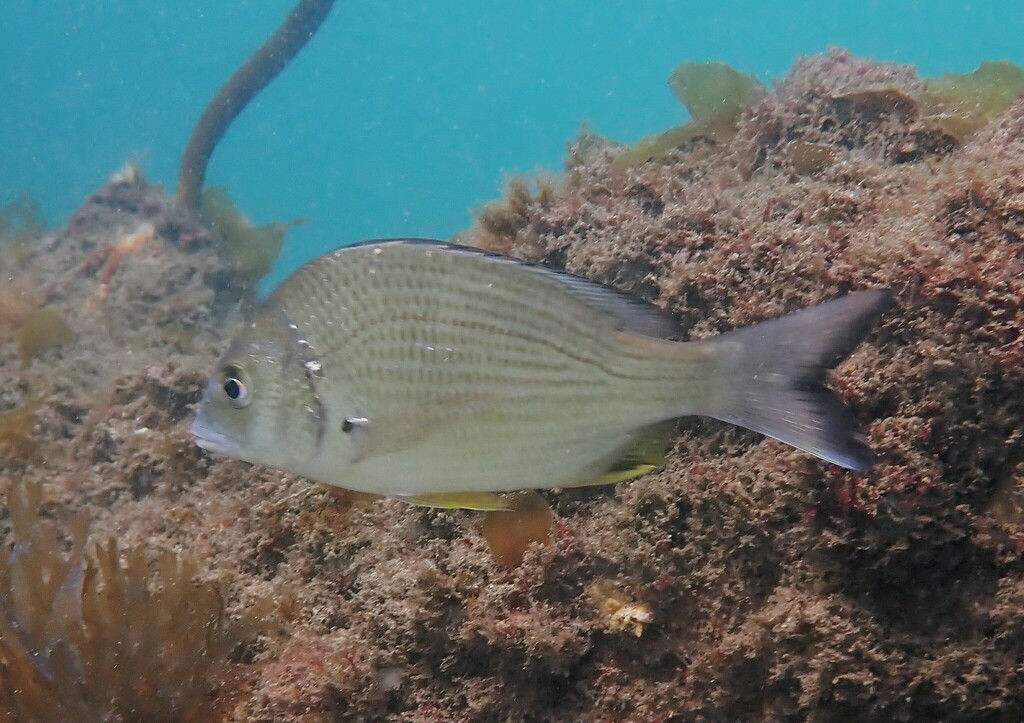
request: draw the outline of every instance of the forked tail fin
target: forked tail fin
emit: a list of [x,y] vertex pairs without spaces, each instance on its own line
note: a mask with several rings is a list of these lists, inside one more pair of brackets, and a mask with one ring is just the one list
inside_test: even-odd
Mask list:
[[708,415],[764,434],[843,467],[860,470],[871,466],[871,456],[864,437],[851,413],[836,394],[824,386],[826,372],[838,364],[856,347],[891,301],[888,290],[868,290],[853,293],[788,315],[724,334],[711,342],[722,345],[723,387]]

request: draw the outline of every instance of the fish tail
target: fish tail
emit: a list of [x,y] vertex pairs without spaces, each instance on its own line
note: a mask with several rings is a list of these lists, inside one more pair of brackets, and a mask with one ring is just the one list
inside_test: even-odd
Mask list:
[[719,376],[721,386],[707,412],[709,416],[759,432],[845,468],[864,470],[872,464],[865,438],[852,414],[837,395],[824,385],[826,373],[849,355],[891,303],[888,290],[867,290],[850,294],[788,315],[724,334],[710,343],[718,348],[719,369],[728,372]]

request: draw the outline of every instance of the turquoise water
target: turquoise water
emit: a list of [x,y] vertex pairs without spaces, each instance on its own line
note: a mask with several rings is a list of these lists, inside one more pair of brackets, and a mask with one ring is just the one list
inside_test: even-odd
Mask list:
[[[686,113],[667,89],[666,76],[681,61],[718,59],[767,79],[783,74],[797,56],[841,45],[860,55],[918,65],[923,75],[972,70],[981,60],[1005,58],[1024,65],[1023,8],[1012,0],[969,2],[588,2],[467,3],[454,0],[339,3],[309,47],[237,120],[214,156],[207,183],[225,186],[255,222],[304,217],[310,222],[294,231],[270,283],[303,261],[330,248],[365,238],[406,235],[445,237],[470,223],[470,209],[495,196],[509,174],[559,167],[566,143],[584,120],[598,132],[626,142],[679,123]],[[5,0],[0,51],[0,201],[23,189],[39,199],[50,223],[60,223],[82,198],[128,159],[139,160],[151,178],[173,188],[179,155],[195,120],[223,80],[273,30],[293,4],[291,0],[204,2]]]

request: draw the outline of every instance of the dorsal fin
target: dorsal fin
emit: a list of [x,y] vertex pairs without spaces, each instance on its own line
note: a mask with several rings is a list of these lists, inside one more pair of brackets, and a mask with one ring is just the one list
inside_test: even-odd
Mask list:
[[573,275],[571,273],[533,264],[524,264],[531,269],[561,283],[587,304],[615,318],[620,328],[637,334],[658,338],[681,338],[682,332],[669,314],[660,308],[596,281]]
[[442,249],[448,252],[474,255],[500,263],[512,264],[542,276],[560,284],[586,304],[612,317],[620,328],[637,334],[658,338],[680,338],[682,333],[672,316],[660,308],[599,282],[584,278],[563,270],[554,269],[543,265],[472,247],[437,240],[421,238],[395,238],[365,241],[338,249],[340,253],[347,249],[369,246],[401,245],[424,245]]

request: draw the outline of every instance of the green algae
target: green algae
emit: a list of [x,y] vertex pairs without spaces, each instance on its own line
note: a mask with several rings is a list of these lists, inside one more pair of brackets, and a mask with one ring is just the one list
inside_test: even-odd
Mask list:
[[754,77],[744,74],[721,62],[708,62],[702,63],[688,62],[679,65],[669,78],[670,87],[687,109],[694,121],[705,121],[726,117],[735,118],[745,109],[761,99],[765,93],[764,86]]
[[70,343],[74,340],[74,333],[59,311],[52,307],[48,306],[33,313],[24,320],[14,333],[14,339],[18,345],[23,367],[29,365],[33,358],[50,349]]
[[46,225],[40,211],[38,202],[25,192],[17,194],[11,201],[0,205],[0,245],[7,248],[17,261],[22,261],[26,257],[31,243],[43,235],[46,229]]
[[921,98],[922,114],[958,140],[962,140],[1008,108],[1024,91],[1024,69],[1008,61],[984,61],[974,72],[964,74],[948,73],[927,81],[925,91]]
[[737,120],[742,112],[764,96],[764,86],[752,76],[746,75],[721,62],[687,62],[677,67],[668,81],[672,89],[692,117],[690,122],[664,132],[645,137],[618,155],[612,165],[613,172],[620,172],[663,155],[684,144],[698,138],[706,138],[717,143],[726,143],[734,137]]
[[289,228],[302,222],[297,220],[289,222],[274,222],[261,226],[254,226],[238,208],[223,187],[208,187],[203,190],[199,216],[214,229],[223,239],[221,250],[225,259],[244,284],[251,285],[259,281],[270,269],[282,250],[284,239]]

